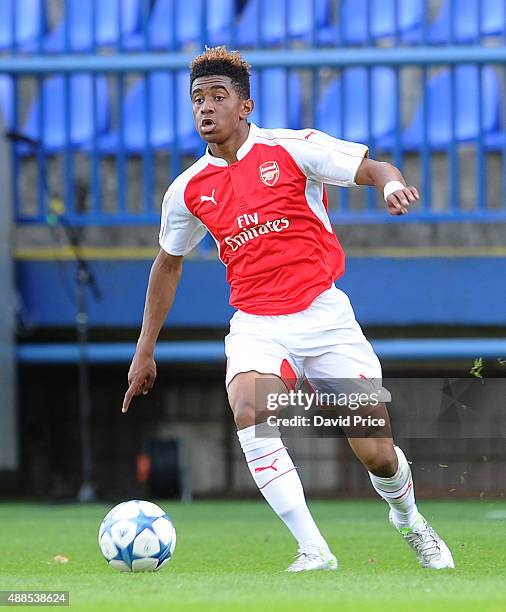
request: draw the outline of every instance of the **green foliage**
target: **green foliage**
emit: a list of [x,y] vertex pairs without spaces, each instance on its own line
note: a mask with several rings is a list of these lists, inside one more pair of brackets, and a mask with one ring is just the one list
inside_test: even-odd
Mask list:
[[484,362],[482,357],[478,357],[480,358],[475,358],[473,366],[469,372],[472,376],[474,376],[478,378],[483,378],[483,374]]

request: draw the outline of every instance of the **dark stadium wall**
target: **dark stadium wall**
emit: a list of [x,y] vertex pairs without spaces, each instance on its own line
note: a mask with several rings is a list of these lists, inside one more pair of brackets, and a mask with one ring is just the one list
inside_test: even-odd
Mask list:
[[[187,480],[187,486],[195,498],[216,497],[259,497],[238,444],[223,382],[224,363],[211,365],[193,364],[160,365],[157,383],[150,395],[135,400],[127,416],[121,413],[121,403],[126,387],[127,366],[93,366],[91,370],[93,473],[99,498],[111,500],[152,497],[144,461],[139,463],[154,442],[176,443],[180,451],[177,467]],[[16,479],[8,489],[3,485],[0,495],[62,500],[74,499],[80,486],[80,445],[77,376],[76,366],[39,366],[20,366],[19,434],[21,466]],[[437,438],[395,438],[413,461],[412,466],[419,496],[451,499],[459,497],[479,498],[496,498],[504,496],[504,483],[496,477],[506,469],[504,439],[454,439],[451,433],[444,429]],[[290,439],[289,446],[309,495],[328,498],[375,497],[366,472],[352,454],[346,440],[333,438],[319,439]],[[438,376],[462,376],[462,370],[433,364]],[[164,460],[168,471],[175,469],[173,459],[158,455],[152,461]],[[403,372],[386,363],[385,376],[398,376]],[[394,433],[401,430],[393,417]]]

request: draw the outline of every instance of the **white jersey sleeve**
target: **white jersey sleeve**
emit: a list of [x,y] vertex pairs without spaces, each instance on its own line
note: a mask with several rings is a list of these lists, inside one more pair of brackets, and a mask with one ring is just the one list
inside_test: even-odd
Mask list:
[[172,255],[186,255],[203,239],[207,232],[207,229],[198,218],[191,214],[186,205],[184,199],[184,187],[187,185],[176,179],[169,188],[165,194],[162,205],[161,224],[159,238],[159,244],[164,251]]
[[302,130],[272,130],[279,139],[279,143],[288,151],[301,170],[308,178],[319,182],[342,186],[349,186],[356,185],[355,179],[358,170],[363,160],[368,154],[368,146],[361,144],[337,139],[327,134],[314,129],[306,129]]

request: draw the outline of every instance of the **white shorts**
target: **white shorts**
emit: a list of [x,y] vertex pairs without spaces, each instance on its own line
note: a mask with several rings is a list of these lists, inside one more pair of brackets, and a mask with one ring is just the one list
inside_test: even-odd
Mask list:
[[288,315],[260,316],[237,311],[230,320],[230,332],[225,339],[225,350],[227,358],[226,387],[238,373],[250,371],[277,375],[284,379],[296,378],[298,384],[305,379],[311,382],[320,379],[351,379],[364,378],[381,380],[382,374],[380,362],[357,322],[348,297],[345,293],[333,286],[318,296],[306,310]]

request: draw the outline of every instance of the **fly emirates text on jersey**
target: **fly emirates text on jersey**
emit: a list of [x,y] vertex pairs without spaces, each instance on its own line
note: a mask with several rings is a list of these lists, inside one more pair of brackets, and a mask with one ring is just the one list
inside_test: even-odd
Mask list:
[[259,223],[259,217],[257,211],[256,213],[240,215],[237,219],[237,225],[241,231],[233,236],[225,237],[225,242],[234,252],[246,243],[270,232],[274,232],[278,233],[289,227],[290,223],[288,218],[284,217],[272,220],[268,220],[264,223]]

